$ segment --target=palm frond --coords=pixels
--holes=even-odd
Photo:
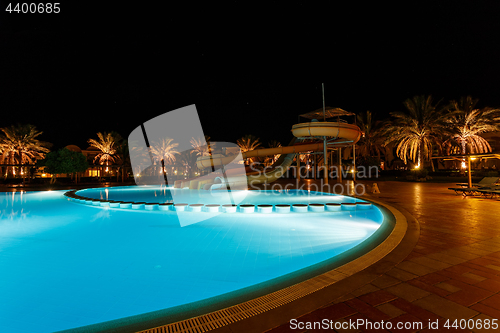
[[[440,134],[445,126],[444,120],[446,114],[436,107],[439,103],[434,104],[431,96],[426,96],[422,95],[411,98],[404,101],[406,112],[391,112],[391,121],[386,123],[386,128],[382,131],[385,136],[384,145],[394,142],[397,143],[396,153],[406,164],[409,159],[416,163],[420,164],[421,159],[430,159],[434,145],[439,146],[443,140]]]
[[[95,156],[94,161],[98,161],[101,165],[110,163],[108,162],[114,163],[117,158],[116,154],[117,142],[116,138],[113,133],[109,133],[103,132],[105,133],[97,132],[98,140],[93,139],[89,139],[88,142],[92,147],[97,148],[100,152]]]

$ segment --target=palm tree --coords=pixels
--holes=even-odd
[[[117,165],[116,179],[118,183],[119,177],[121,172],[122,183],[124,179],[126,168],[130,167],[130,160],[128,142],[127,140],[122,138],[121,135],[115,132],[110,132],[115,139],[116,143],[116,151],[115,153],[117,158],[115,162],[120,165],[118,167]]]
[[[4,163],[5,155],[7,151],[7,145],[3,143],[3,138],[0,138],[0,164],[2,164]],[[0,174],[3,170],[3,168],[1,165],[0,168]],[[7,172],[5,174],[5,176],[7,176]],[[7,170],[7,168],[6,167],[6,172]]]
[[[277,155],[269,156],[265,159],[265,163],[266,165],[270,165],[274,163],[278,160],[281,155],[282,154],[275,154]],[[268,147],[271,148],[277,148],[282,147],[281,143],[279,141],[275,140],[271,140],[268,144]]]
[[[180,155],[180,164],[182,167],[185,173],[187,174],[188,178],[192,177],[193,173],[197,171],[198,169],[196,165],[196,163],[197,155],[193,154],[192,151],[187,150],[187,151],[182,152]]]
[[[91,146],[96,148],[100,150],[100,153],[95,156],[94,161],[98,160],[100,165],[106,164],[108,167],[109,162],[114,163],[119,157],[115,155],[117,151],[118,146],[118,142],[122,137],[118,137],[116,133],[112,132],[109,133],[105,132],[104,133],[98,132],[97,135],[99,140],[89,139],[88,142]],[[107,166],[106,169],[107,172]]]
[[[192,153],[193,153],[197,156],[206,156],[210,155],[212,151],[215,147],[215,144],[210,143],[210,137],[205,135],[203,139],[199,138],[195,138],[193,137],[190,141],[191,145],[193,148]]]
[[[151,163],[150,155],[148,150],[144,148],[140,142],[136,140],[127,140],[126,144],[128,148],[125,154],[125,158],[124,162],[127,167],[131,169],[134,177],[140,177],[140,175],[144,170],[140,169],[140,166],[145,166]],[[132,168],[135,167],[136,169]]]
[[[364,134],[361,138],[356,145],[356,153],[362,156],[367,157],[371,157],[376,156],[379,160],[383,151],[384,137],[382,134],[382,130],[381,123],[377,121],[372,117],[372,114],[369,110],[364,113],[357,114],[357,124],[361,130]]]
[[[252,135],[246,135],[241,138],[237,140],[237,144],[240,148],[243,154],[245,152],[251,151],[260,147],[261,147],[260,139]],[[250,162],[254,162],[255,158],[253,157],[248,159],[247,160],[247,164]]]
[[[166,175],[165,165],[174,163],[176,160],[175,154],[176,155],[180,153],[175,149],[179,144],[177,143],[173,143],[173,138],[164,138],[159,142],[153,142],[150,148],[151,153],[154,161],[160,163],[162,166],[162,174]]]
[[[393,141],[397,143],[396,152],[398,157],[402,159],[406,165],[408,158],[415,162],[418,169],[421,166],[424,160],[431,158],[434,145],[439,149],[441,140],[440,136],[443,125],[444,113],[438,111],[432,101],[432,96],[413,96],[413,98],[403,101],[408,112],[391,112],[392,121],[387,124],[383,134],[388,136],[384,144],[388,144]],[[430,167],[434,170],[432,162]]]
[[[470,96],[463,97],[458,101],[451,101],[449,108],[451,112],[446,121],[451,141],[459,145],[462,154],[473,153],[486,153],[491,151],[491,147],[486,140],[478,134],[500,130],[500,110],[489,108],[477,109],[476,106],[478,99],[474,99]]]
[[[2,128],[0,130],[4,133],[0,138],[0,147],[1,154],[0,159],[0,163],[15,164],[20,164],[21,168],[20,172],[23,177],[23,183],[26,174],[23,169],[23,164],[27,163],[31,164],[35,162],[39,159],[43,159],[53,144],[35,139],[44,132],[37,131],[34,125],[26,124],[28,125],[17,124],[19,125]],[[12,168],[12,174],[15,175],[15,170],[13,165]],[[8,174],[8,166],[5,173],[6,178]]]

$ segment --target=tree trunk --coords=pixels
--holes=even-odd
[[[417,167],[420,168],[421,166],[421,144],[419,141],[418,148],[418,152],[417,163]]]

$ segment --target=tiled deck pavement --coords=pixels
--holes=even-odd
[[[500,330],[473,329],[469,330],[446,329],[442,327],[447,319],[496,319],[500,320],[500,200],[472,197],[462,197],[447,189],[456,184],[393,182],[378,182],[381,194],[371,195],[376,199],[407,211],[417,219],[420,225],[420,234],[417,242],[410,254],[401,262],[368,284],[321,308],[296,319],[302,322],[320,321],[326,319],[342,322],[362,318],[375,322],[390,321],[394,323],[393,332],[451,332],[456,331],[491,332]],[[424,329],[395,329],[397,322],[421,322]],[[268,331],[273,333],[284,332],[305,332],[314,330],[291,329],[287,323]],[[440,329],[428,329],[429,321],[434,322],[439,319]],[[343,332],[359,332],[359,330],[339,330],[334,331]],[[388,332],[387,330],[377,329],[372,332]]]

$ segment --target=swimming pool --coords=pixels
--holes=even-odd
[[[96,206],[69,201],[64,195],[65,191],[0,193],[0,326],[3,332],[48,332],[71,329],[90,325],[86,331],[97,331],[104,327],[117,327],[156,316],[182,320],[185,314],[233,304],[276,290],[337,266],[349,259],[344,254],[354,247],[365,244],[370,247],[381,240],[373,237],[384,223],[384,215],[379,208],[299,213],[294,212],[262,214],[256,210],[251,214],[233,213],[150,211]],[[349,202],[353,203],[359,199],[315,192],[291,191],[276,194],[269,191],[234,193],[245,197],[240,203],[256,204]],[[173,189],[132,187],[85,190],[76,193],[117,199],[165,202]],[[205,214],[202,221],[181,227],[177,214]],[[191,190],[179,190],[189,205],[206,198],[206,194]],[[223,204],[214,198],[210,196],[210,203]]]

